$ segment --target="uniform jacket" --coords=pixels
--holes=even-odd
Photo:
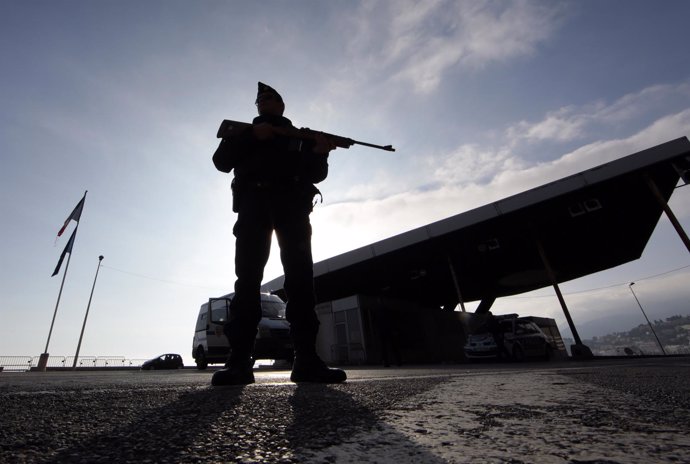
[[[261,141],[255,138],[250,127],[232,137],[223,138],[213,157],[213,161],[217,169],[227,173],[234,170],[236,184],[253,184],[260,183],[277,186],[297,183],[314,184],[323,181],[328,173],[328,154],[319,154],[312,151],[315,142],[308,140],[303,141],[283,136],[277,136],[271,139]],[[293,127],[290,120],[281,116],[258,116],[253,120],[253,124],[265,122],[278,127]]]

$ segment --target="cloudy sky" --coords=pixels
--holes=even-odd
[[[10,1],[0,2],[0,214],[3,218],[0,277],[0,355],[33,355],[43,353],[62,276],[50,276],[75,224],[56,241],[57,231],[87,189],[87,198],[49,348],[51,355],[74,355],[99,256],[104,255],[80,354],[142,358],[165,352],[180,352],[189,364],[194,323],[200,303],[231,291],[234,280],[230,177],[215,170],[211,162],[221,119],[252,120],[257,80],[277,88],[287,102],[286,115],[297,125],[397,147],[394,153],[356,147],[331,153],[329,178],[319,185],[325,199],[313,213],[315,261],[321,260],[690,133],[690,63],[687,46],[688,1],[399,1],[146,1]],[[688,312],[690,256],[664,217],[641,260],[562,285],[581,337],[607,333],[611,317],[627,316],[623,329],[645,322],[626,284],[631,281],[651,319]],[[552,289],[497,301],[496,311],[556,317],[564,335],[570,334]],[[684,227],[690,226],[689,189],[678,188],[670,203]],[[283,274],[275,253],[266,270],[266,281]]]

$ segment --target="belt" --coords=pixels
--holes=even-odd
[[[244,179],[240,180],[236,179],[232,182],[239,188],[254,188],[263,190],[274,189],[288,188],[301,183],[302,179],[298,176],[284,178],[277,180],[250,180]]]

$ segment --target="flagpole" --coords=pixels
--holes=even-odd
[[[68,224],[70,220],[74,219],[77,223],[77,224],[70,238],[71,246],[68,240],[69,253],[58,296],[54,311],[46,344],[44,352],[40,355],[38,365],[36,369],[39,371],[45,371],[49,357],[48,348],[54,325],[59,304],[71,258],[74,242],[76,240],[76,236],[83,207],[88,190],[87,190],[78,204],[76,208],[72,212],[63,226],[58,233],[59,237]],[[62,260],[61,257],[57,270],[58,270]],[[63,257],[65,252],[63,250]]]
[[[99,270],[101,265],[101,262],[104,258],[103,254],[99,256],[99,261],[93,284],[89,300],[88,302],[85,316],[81,331],[77,348],[72,367],[74,371],[76,368],[83,336],[85,328],[94,291]]]
[[[48,348],[54,325],[55,320],[61,297],[72,254],[71,250],[69,254],[63,275],[63,277],[60,288],[55,307],[47,340],[44,352],[40,355],[39,362],[37,368],[40,371],[45,371],[49,357]],[[76,241],[76,235],[78,228],[79,224],[77,221],[77,225],[73,233],[75,239]]]
[[[48,353],[48,348],[54,325],[58,308],[66,277],[70,262],[72,253],[70,251],[65,268],[65,272],[63,273],[63,277],[59,291],[53,315],[49,332],[48,337],[45,348],[44,353]],[[75,236],[76,234],[76,228],[75,230]]]

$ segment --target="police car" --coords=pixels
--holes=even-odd
[[[492,319],[478,331],[473,334],[468,335],[464,349],[465,357],[471,360],[486,359],[510,359],[516,361],[521,361],[533,357],[549,360],[553,352],[553,342],[535,323],[526,318],[521,318],[514,314],[503,316],[488,316]]]

